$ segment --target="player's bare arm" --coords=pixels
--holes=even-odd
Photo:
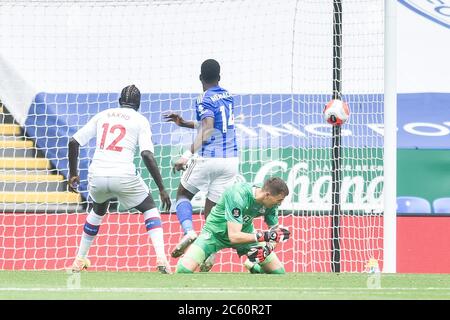
[[[69,170],[68,191],[78,193],[77,188],[80,182],[80,178],[78,174],[78,164],[79,148],[80,144],[73,138],[69,139],[68,150]]]
[[[171,205],[171,201],[169,196],[164,187],[161,175],[155,160],[152,152],[148,150],[141,151],[141,156],[146,166],[153,178],[158,188],[160,193],[160,197],[163,205],[163,209],[170,210]]]
[[[206,143],[212,134],[214,129],[214,118],[210,117],[209,117],[202,119],[201,125],[198,131],[193,143],[190,148],[191,153],[193,154],[201,148],[204,143]]]
[[[163,119],[167,122],[173,122],[178,126],[187,128],[194,129],[197,127],[197,122],[195,121],[187,121],[182,118],[179,114],[173,113],[165,113],[167,114],[163,114]]]
[[[198,131],[193,143],[190,148],[187,152],[191,155],[201,148],[202,145],[209,139],[213,132],[214,128],[214,118],[210,117],[202,119],[201,125]],[[189,159],[190,158],[184,155],[180,157],[174,165],[173,170],[174,174],[177,171],[184,170]]]
[[[255,242],[255,234],[251,233],[245,233],[241,231],[242,229],[242,224],[236,222],[232,222],[228,221],[227,223],[228,237],[232,245],[233,244],[240,244],[251,243]]]

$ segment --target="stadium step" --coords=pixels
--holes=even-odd
[[[57,191],[59,192],[67,190],[67,185],[62,175],[27,175],[5,174],[0,174],[0,191],[9,192],[15,191],[26,192],[52,192]]]
[[[14,172],[14,174],[2,172],[0,170],[0,182],[31,182],[29,183],[38,182],[60,182],[64,181],[64,176],[60,175],[38,174],[25,174],[29,172],[27,171],[22,171],[22,173],[20,173]]]
[[[3,157],[18,157],[22,158],[25,157],[34,158],[36,155],[36,149],[34,148],[7,148],[1,149],[1,146],[0,149],[0,158]]]
[[[45,158],[30,158],[22,157],[24,158],[8,157],[0,158],[0,169],[50,169],[50,161]]]
[[[0,141],[11,141],[9,140],[15,141],[22,140],[23,138],[23,136],[7,135],[0,135]]]
[[[0,139],[0,157],[36,157],[36,151],[33,141],[27,140],[4,140]]]
[[[13,135],[13,136],[22,134],[21,133],[21,128],[19,125],[15,124],[0,124],[0,135]]]
[[[75,193],[69,192],[0,192],[0,203],[77,203],[81,201],[80,195]]]
[[[0,123],[3,124],[13,124],[15,123],[14,118],[4,106],[0,100]]]
[[[58,204],[50,203],[0,203],[0,212],[7,213],[44,213],[85,213],[86,211],[82,205],[74,203],[56,203]]]
[[[49,181],[29,183],[30,182],[6,182],[0,181],[0,191],[9,192],[60,192],[65,191],[66,183],[54,182],[49,182]]]
[[[16,169],[12,170],[10,169],[0,168],[0,175],[23,175],[27,176],[40,175],[40,176],[45,175],[56,175],[58,174],[56,169]]]
[[[59,213],[63,212],[74,213],[85,212],[80,194],[67,192],[67,182],[64,176],[60,175],[51,165],[49,159],[43,158],[34,145],[34,141],[26,138],[20,126],[15,122],[13,117],[0,101],[0,210],[6,213],[10,212],[37,213]]]
[[[29,140],[17,140],[19,139],[13,140],[1,140],[0,138],[0,148],[30,148],[34,147],[34,145],[33,141]]]
[[[14,123],[14,117],[13,119],[12,115],[4,113],[5,112],[0,112],[0,123]]]

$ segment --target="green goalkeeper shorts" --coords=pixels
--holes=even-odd
[[[203,251],[205,255],[204,257],[205,259],[210,256],[210,255],[219,251],[226,248],[232,248],[236,250],[238,255],[241,256],[247,254],[251,247],[257,245],[257,242],[245,244],[234,245],[230,245],[224,242],[208,231],[203,230],[201,233],[193,243]],[[199,263],[204,261],[197,261],[200,257],[191,257]]]

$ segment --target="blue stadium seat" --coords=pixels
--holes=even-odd
[[[408,196],[397,197],[397,213],[406,214],[424,214],[431,213],[431,207],[430,203],[426,199],[418,197]]]
[[[450,214],[450,197],[442,197],[444,198],[439,198],[434,200],[433,203],[433,212],[437,214]]]

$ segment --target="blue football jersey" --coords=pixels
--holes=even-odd
[[[238,151],[234,121],[234,105],[233,98],[229,92],[219,86],[216,86],[209,89],[199,96],[196,102],[196,109],[197,121],[201,121],[208,117],[214,118],[214,131],[206,143],[204,143],[199,153],[200,156],[205,157],[221,158],[236,157],[238,156]]]

